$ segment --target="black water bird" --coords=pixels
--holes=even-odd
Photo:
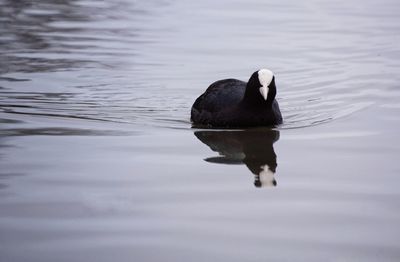
[[[282,123],[282,117],[278,103],[275,98],[277,93],[274,74],[269,69],[260,69],[252,74],[248,82],[235,79],[226,79],[217,81],[210,85],[204,93],[196,99],[191,109],[191,118],[192,122],[195,127],[228,128],[237,128],[261,126],[275,126]]]

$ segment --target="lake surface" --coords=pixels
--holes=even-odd
[[[400,261],[400,44],[400,2],[395,0],[375,1],[294,1],[228,0],[216,1],[131,1],[125,0],[101,1],[24,1],[0,0],[0,261],[336,261]],[[261,128],[245,130],[206,130],[190,128],[190,106],[212,81],[225,78],[247,80],[254,71],[265,66],[275,72],[278,97],[285,123],[275,129]]]

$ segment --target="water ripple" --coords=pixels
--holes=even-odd
[[[400,97],[397,87],[400,79],[397,73],[400,50],[396,44],[396,36],[400,31],[396,17],[390,9],[356,9],[352,3],[337,5],[312,1],[306,4],[268,4],[253,0],[246,4],[238,0],[227,6],[216,3],[197,3],[192,6],[180,1],[173,3],[161,0],[145,2],[118,0],[106,2],[90,1],[53,2],[48,0],[38,1],[0,1],[0,49],[0,109],[2,113],[59,118],[71,118],[171,128],[190,128],[189,114],[191,105],[210,83],[218,79],[234,77],[245,81],[252,72],[261,67],[270,67],[276,74],[278,89],[278,99],[284,118],[283,128],[306,127],[329,122],[355,113],[375,104],[393,103],[394,98]],[[267,16],[262,15],[266,8],[276,10]],[[215,12],[223,7],[225,12]],[[311,14],[305,20],[304,13]],[[269,24],[266,32],[264,24]]]

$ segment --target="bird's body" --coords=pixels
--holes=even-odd
[[[277,101],[275,100],[276,90],[274,79],[271,71],[271,77],[266,81],[262,80],[260,70],[253,74],[248,83],[234,79],[219,80],[210,85],[207,89],[201,96],[197,98],[191,109],[191,119],[194,125],[198,126],[222,128],[233,128],[263,126],[274,126],[282,123],[282,118]]]

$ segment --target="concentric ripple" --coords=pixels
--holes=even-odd
[[[357,9],[350,3],[335,5],[310,1],[306,6],[294,3],[270,4],[255,0],[248,2],[234,1],[228,6],[210,1],[189,4],[184,1],[154,1],[146,2],[118,0],[106,2],[88,1],[55,2],[51,1],[1,1],[0,54],[0,111],[4,119],[12,119],[21,114],[33,117],[45,117],[56,124],[59,119],[74,119],[167,128],[190,128],[190,108],[196,97],[215,80],[226,78],[248,79],[252,72],[266,66],[275,72],[278,89],[278,99],[284,118],[283,128],[306,127],[329,122],[358,112],[374,104],[384,103],[399,94],[396,88],[399,81],[398,62],[394,55],[398,53],[396,36],[400,31],[399,25],[395,23],[397,14],[390,9],[379,9],[384,19],[378,19],[374,9]],[[259,10],[275,10],[266,15]],[[224,13],[215,11],[224,7]]]

